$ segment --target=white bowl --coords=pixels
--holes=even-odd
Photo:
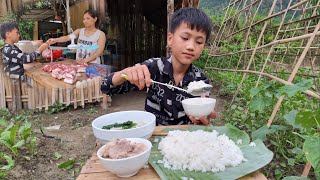
[[[214,109],[216,103],[216,99],[210,98],[191,98],[187,99],[184,99],[182,102],[183,107],[186,114],[189,115],[196,117],[196,118],[202,116],[208,116]]]
[[[120,111],[122,112],[117,112],[104,115],[99,117],[95,119],[92,123],[93,132],[96,138],[103,143],[105,143],[114,139],[133,138],[141,138],[148,139],[151,137],[156,125],[156,118],[154,114],[148,112],[142,111]],[[122,123],[127,121],[132,121],[139,124],[143,123],[144,125],[136,127],[130,129],[118,130],[110,130],[102,129],[102,127],[108,125],[116,123]]]
[[[97,152],[97,155],[101,163],[106,169],[108,171],[120,177],[130,177],[138,173],[139,170],[146,164],[147,164],[150,154],[152,145],[150,141],[145,139],[139,138],[126,138],[126,140],[133,142],[142,143],[146,145],[147,146],[147,150],[146,150],[142,153],[135,156],[130,157],[122,159],[111,159],[103,158],[102,155],[106,146],[106,145],[102,146]]]

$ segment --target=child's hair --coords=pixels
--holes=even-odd
[[[98,28],[100,24],[100,19],[99,15],[97,11],[92,10],[88,9],[90,10],[86,10],[84,13],[84,14],[88,13],[92,18],[97,18],[97,21],[95,23],[95,27]]]
[[[171,18],[169,29],[170,32],[173,33],[175,32],[177,28],[182,24],[180,23],[185,23],[187,24],[189,28],[193,30],[194,28],[198,31],[202,31],[205,32],[206,36],[206,41],[208,40],[211,32],[212,26],[210,19],[202,10],[195,8],[181,8],[174,13]]]
[[[6,39],[6,33],[12,31],[14,29],[18,29],[18,26],[16,22],[4,22],[6,23],[2,23],[0,27],[0,31],[1,37],[2,39]]]

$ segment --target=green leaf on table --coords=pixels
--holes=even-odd
[[[303,92],[307,90],[312,86],[312,82],[313,80],[311,79],[307,80],[306,79],[302,80],[302,81],[292,85],[286,85],[278,89],[279,96],[287,94],[289,98],[290,97],[291,97],[295,95],[299,92]]]
[[[320,127],[320,109],[319,109],[315,111],[304,111],[297,113],[295,121],[296,124],[301,124],[303,127],[307,129],[316,128],[317,126]]]
[[[288,129],[287,127],[280,125],[272,125],[268,128],[267,126],[263,126],[256,130],[252,132],[252,140],[261,139],[263,141],[267,140],[267,136],[268,134],[272,134],[277,132],[280,131],[284,131]]]
[[[303,150],[305,153],[307,159],[311,164],[315,172],[320,172],[320,150],[319,152],[320,146],[320,137],[312,136],[311,136],[305,140],[303,147]]]
[[[303,128],[300,124],[296,124],[295,119],[296,121],[296,114],[299,112],[295,110],[293,110],[291,111],[287,114],[283,116],[287,123],[288,124],[294,127],[295,128],[299,129],[303,129]]]
[[[58,165],[58,168],[68,170],[73,168],[75,163],[75,160],[73,159],[68,159],[68,160]]]

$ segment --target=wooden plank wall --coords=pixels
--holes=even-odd
[[[115,35],[112,37],[108,36],[108,38],[117,38],[118,48],[120,56],[120,63],[117,63],[121,69],[135,64],[143,61],[152,57],[160,57],[165,55],[166,41],[166,27],[156,27],[152,24],[143,16],[141,0],[130,1],[131,3],[125,0],[106,0],[107,11],[110,18],[110,25],[109,29],[119,32],[111,32]]]

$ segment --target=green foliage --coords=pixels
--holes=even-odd
[[[49,106],[48,111],[49,114],[52,114],[60,112],[66,109],[68,107],[66,106],[62,103],[59,103],[58,101],[56,102],[51,106]]]
[[[33,21],[25,20],[21,19],[19,14],[17,13],[9,13],[11,14],[7,14],[4,18],[3,17],[4,21],[13,21],[17,22],[19,28],[20,38],[20,39],[25,40],[32,40],[33,36],[33,28],[34,24]]]
[[[68,160],[59,164],[58,163],[58,168],[62,169],[69,170],[73,168],[75,164],[75,160],[73,159],[68,159]]]
[[[288,128],[284,126],[278,125],[271,125],[270,127],[264,126],[263,126],[255,131],[251,133],[253,134],[251,135],[253,140],[259,139],[263,141],[267,140],[267,136],[268,134],[272,134],[277,132],[280,131],[284,131],[288,130]]]
[[[320,129],[320,109],[313,111],[308,110],[297,113],[295,122],[296,124],[300,124],[303,128],[309,129],[319,127]]]
[[[0,109],[0,148],[2,153],[0,155],[0,168],[2,174],[6,174],[6,172],[14,167],[15,163],[15,159],[22,156],[27,159],[30,159],[30,157],[25,155],[31,154],[29,155],[33,156],[35,152],[36,142],[36,138],[32,130],[32,125],[29,120],[29,116],[22,114],[13,117],[7,109]]]
[[[265,175],[278,179],[282,179],[290,172],[295,172],[298,165],[304,165],[306,161],[312,158],[306,156],[305,152],[304,143],[310,136],[314,137],[317,127],[307,129],[304,127],[310,127],[312,124],[317,125],[320,121],[315,117],[318,113],[319,105],[319,100],[307,97],[303,92],[311,88],[314,81],[297,76],[293,85],[283,85],[275,81],[270,81],[263,78],[256,88],[257,75],[253,75],[247,74],[246,78],[240,89],[238,95],[234,100],[234,102],[222,115],[225,121],[251,134],[251,139],[262,139],[270,146],[275,154],[274,160],[266,169]],[[220,90],[218,96],[233,97],[242,78],[242,74],[230,72],[212,71],[205,71],[207,76],[211,78],[212,82],[220,85]],[[271,114],[274,106],[280,96],[284,96],[284,100],[278,111],[274,124],[269,128],[265,125]],[[202,68],[206,58],[206,54],[203,54],[196,63]],[[225,53],[230,52],[230,44],[222,42],[221,45],[225,49]],[[228,63],[222,63],[220,67],[226,67]]]
[[[54,154],[54,158],[55,160],[59,160],[62,156],[59,152],[55,152]]]
[[[5,43],[3,39],[0,39],[0,48],[4,46]]]

